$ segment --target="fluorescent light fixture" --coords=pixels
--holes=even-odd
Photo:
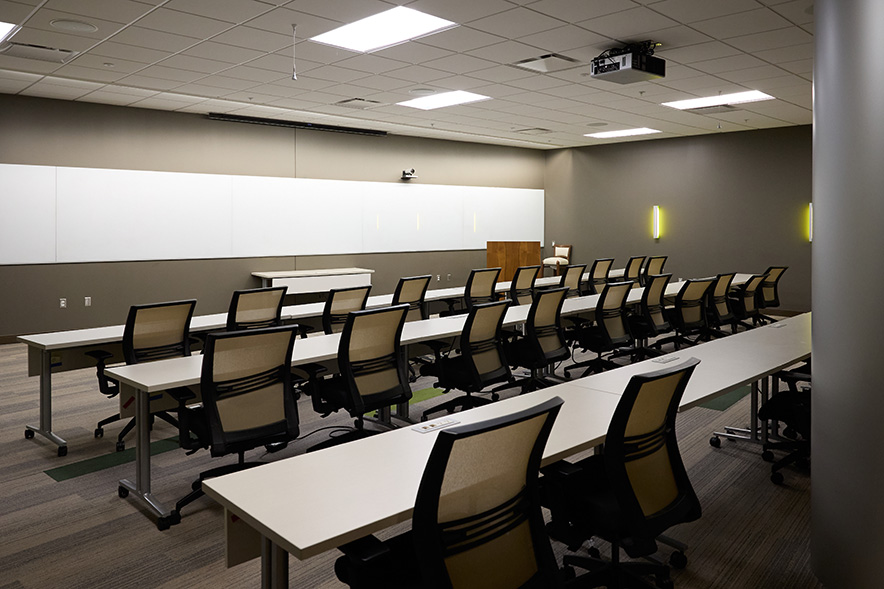
[[[4,22],[0,22],[0,42],[5,41],[17,27],[17,25],[9,23]]]
[[[661,131],[648,128],[634,128],[632,129],[627,129],[615,131],[610,131],[588,134],[583,135],[592,138],[602,139],[641,135],[658,133]]]
[[[809,242],[812,243],[813,237],[813,203],[811,202],[808,207],[808,234]]]
[[[399,6],[391,9],[343,26],[312,38],[310,40],[359,52],[369,52],[388,47],[420,37],[458,26],[457,23],[426,14],[403,6]]]
[[[660,207],[657,205],[653,205],[653,237],[655,240],[660,238]]]
[[[490,97],[465,91],[452,91],[443,93],[426,96],[398,103],[398,105],[426,110],[430,110],[444,107],[480,101],[490,99]]]
[[[748,91],[744,92],[685,100],[672,102],[662,103],[662,105],[682,110],[701,108],[723,105],[729,105],[768,100],[772,100],[774,97],[759,91]]]

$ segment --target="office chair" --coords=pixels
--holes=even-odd
[[[135,305],[130,308],[125,325],[122,342],[123,356],[127,365],[191,355],[189,330],[196,299],[154,304]],[[95,359],[100,392],[109,398],[117,396],[120,391],[119,383],[105,375],[106,362],[114,355],[104,350],[87,351],[87,355]],[[125,436],[135,427],[135,419],[133,416],[119,433],[116,445],[117,453],[125,450]],[[100,439],[104,434],[104,426],[122,419],[121,414],[117,413],[98,422],[93,436]],[[167,411],[159,411],[151,413],[151,421],[155,415],[177,428],[179,424]]]
[[[623,279],[624,281],[628,280],[633,281],[633,287],[635,288],[639,287],[641,283],[642,271],[646,258],[646,256],[631,256],[629,259],[625,268]]]
[[[511,367],[519,366],[530,369],[530,377],[514,381],[521,386],[521,394],[563,382],[552,375],[542,374],[543,371],[556,363],[568,358],[570,354],[561,322],[561,311],[568,288],[556,288],[536,292],[525,325],[525,335],[506,342],[505,353]],[[507,388],[513,385],[507,384]]]
[[[543,267],[550,266],[554,267],[557,275],[561,275],[561,268],[570,264],[572,249],[572,245],[566,245],[561,244],[553,246],[553,256],[543,259],[542,263]]]
[[[430,274],[422,276],[406,277],[400,279],[393,294],[392,304],[393,306],[405,303],[409,304],[409,310],[406,319],[408,321],[429,319],[429,313],[424,301],[425,297],[431,278]]]
[[[756,305],[757,301],[757,292],[760,287],[767,276],[763,274],[755,275],[727,295],[737,321],[733,324],[735,329],[738,324],[748,329],[752,329],[756,323],[755,319],[761,313]]]
[[[391,589],[418,587],[425,589],[456,589],[482,587],[498,589],[543,589],[561,587],[561,579],[544,525],[538,491],[538,472],[544,448],[554,421],[563,401],[555,397],[536,406],[500,417],[465,425],[458,425],[439,431],[418,488],[410,531],[383,542],[371,535],[339,547],[343,554],[334,565],[338,579],[353,588]]]
[[[531,304],[533,299],[535,284],[541,266],[522,266],[517,269],[511,283],[509,298],[513,301],[513,305],[517,305]]]
[[[773,376],[787,384],[789,390],[776,392],[758,411],[758,419],[783,423],[787,426],[777,441],[769,441],[763,445],[762,458],[767,462],[772,462],[770,479],[775,484],[782,484],[784,480],[780,470],[791,464],[796,464],[805,468],[809,467],[811,447],[811,392],[809,388],[799,390],[798,383],[802,382],[811,383],[811,361],[807,360],[800,368],[781,371]],[[786,451],[787,455],[775,461],[773,450]]]
[[[664,295],[671,278],[671,274],[649,275],[643,291],[638,313],[627,315],[630,330],[637,344],[631,352],[633,361],[663,355],[663,352],[648,345],[651,338],[656,338],[672,331],[672,327],[668,320],[664,311]]]
[[[717,275],[713,284],[707,292],[706,311],[706,326],[701,332],[696,341],[710,340],[714,337],[723,337],[727,335],[721,328],[726,325],[730,325],[732,334],[736,331],[736,318],[733,312],[727,295],[731,290],[731,286],[736,273],[725,273]]]
[[[405,403],[413,396],[408,382],[404,355],[400,345],[401,334],[409,308],[407,303],[395,306],[368,310],[354,311],[348,314],[342,330],[337,356],[339,373],[329,377],[311,376],[313,409],[323,417],[342,409],[346,410],[355,420],[355,429],[345,435],[336,437],[310,448],[308,452],[357,439],[381,432],[364,430],[365,414],[372,411],[388,414],[390,406]],[[389,423],[389,418],[378,420],[383,423]]]
[[[325,334],[340,332],[350,312],[364,310],[372,285],[340,289],[331,289],[326,300],[322,316],[322,324]]]
[[[596,352],[597,357],[587,361],[579,362],[566,366],[564,370],[566,375],[578,367],[587,367],[581,376],[585,376],[591,373],[619,367],[619,365],[608,359],[603,358],[604,353],[613,352],[624,346],[631,346],[634,341],[627,322],[626,313],[626,302],[628,294],[632,287],[632,282],[616,282],[603,285],[595,311],[595,324],[577,328],[577,344],[585,350]]]
[[[228,311],[226,329],[228,331],[266,327],[272,327],[281,325],[281,312],[287,287],[276,287],[242,290],[234,291]]]
[[[620,562],[620,548],[633,558],[649,556],[657,552],[657,538],[672,526],[698,519],[701,515],[701,506],[688,478],[678,448],[675,429],[678,407],[688,381],[699,360],[692,358],[684,363],[658,371],[633,376],[627,385],[608,428],[603,452],[574,463],[560,462],[543,469],[541,497],[552,515],[548,530],[552,538],[563,541],[573,552],[594,535],[612,543],[611,561],[600,560],[597,549],[591,548],[589,557],[564,555],[564,567],[580,567],[589,571],[571,584],[583,587],[653,587],[643,578],[653,574],[658,588],[672,587],[668,565],[657,562]],[[687,564],[681,552],[672,562],[679,565]]]
[[[647,261],[641,275],[641,285],[643,286],[647,283],[647,278],[651,275],[658,275],[663,273],[663,268],[669,256],[650,256]]]
[[[668,320],[675,330],[675,334],[671,336],[657,340],[653,346],[659,349],[666,344],[674,344],[675,350],[680,349],[681,345],[695,345],[707,327],[706,319],[705,298],[715,279],[711,278],[690,279],[685,282],[676,296],[674,307],[665,309]],[[690,340],[688,336],[695,336],[694,340]]]
[[[585,289],[583,275],[586,270],[586,264],[574,264],[565,267],[560,279],[558,287],[568,288],[566,297],[579,297]]]
[[[501,270],[500,266],[495,268],[487,268],[473,269],[468,278],[465,286],[463,299],[464,305],[462,309],[455,309],[456,300],[447,300],[449,307],[448,311],[443,311],[439,316],[443,316],[467,313],[474,305],[486,303],[499,300],[496,293],[496,282]]]
[[[427,374],[434,374],[439,378],[434,386],[443,388],[446,394],[453,389],[464,391],[464,395],[442,403],[424,411],[422,417],[423,422],[432,414],[441,411],[453,412],[457,409],[468,409],[489,403],[498,399],[497,392],[492,392],[490,400],[475,395],[490,385],[506,381],[513,383],[513,378],[503,350],[501,335],[501,327],[505,313],[511,302],[506,300],[474,305],[470,310],[459,340],[460,354],[443,355],[439,349],[435,349],[435,361],[431,370],[423,371]]]
[[[588,289],[590,294],[600,294],[604,286],[608,282],[610,272],[614,259],[612,258],[602,258],[594,261],[589,271],[589,280],[587,281]]]
[[[757,295],[758,301],[757,306],[760,308],[775,308],[780,306],[778,294],[778,283],[784,272],[789,268],[785,266],[770,266],[764,273],[768,276],[762,283]],[[764,324],[777,321],[770,316],[760,313],[753,319],[754,323],[764,322]]]
[[[203,355],[200,386],[202,407],[188,408],[194,396],[175,395],[179,402],[179,444],[190,454],[209,447],[212,458],[237,453],[238,462],[202,472],[192,486],[192,491],[176,503],[175,508],[162,525],[180,523],[181,509],[203,495],[202,482],[206,479],[261,465],[261,462],[246,462],[244,456],[246,451],[263,446],[287,443],[297,438],[299,431],[297,405],[289,392],[292,386],[290,368],[297,326],[293,325],[208,334]]]

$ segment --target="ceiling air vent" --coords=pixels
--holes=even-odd
[[[0,54],[6,56],[37,60],[63,64],[69,62],[81,52],[69,50],[47,47],[39,45],[17,43],[11,42],[0,50]]]
[[[334,106],[362,110],[381,105],[382,103],[378,101],[364,99],[362,98],[353,98],[344,100],[334,103]]]
[[[734,106],[725,104],[726,105],[719,105],[695,108],[691,109],[685,109],[684,112],[688,112],[707,115],[712,114],[719,114],[732,112],[742,110]]]
[[[579,61],[559,54],[551,53],[539,57],[522,60],[509,65],[536,72],[543,73],[556,72],[573,68],[583,64]]]

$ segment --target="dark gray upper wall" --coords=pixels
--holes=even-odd
[[[807,239],[807,205],[811,201],[812,127],[804,126],[756,131],[626,143],[556,151],[547,154],[545,240],[573,244],[575,261],[589,263],[597,257],[615,257],[615,266],[623,266],[630,255],[669,255],[666,270],[677,277],[714,275],[720,272],[761,272],[771,265],[790,266],[780,284],[782,309],[810,310],[811,245]],[[651,209],[656,203],[662,210],[662,237],[655,243],[651,233]]]

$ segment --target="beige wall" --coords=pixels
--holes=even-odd
[[[810,309],[811,244],[807,240],[806,215],[811,196],[812,132],[809,126],[767,130],[626,143],[555,151],[547,154],[545,240],[574,244],[573,255],[578,262],[590,264],[597,257],[615,257],[615,266],[623,266],[630,255],[669,255],[665,270],[677,277],[695,277],[727,272],[762,272],[772,265],[790,266],[780,283],[782,308],[801,312]],[[663,234],[656,243],[651,234],[651,211],[654,204],[661,206]]]
[[[396,136],[374,137],[213,121],[200,115],[13,96],[0,94],[0,162],[5,163],[378,181],[396,181],[404,168],[416,168],[421,183],[532,188],[543,188],[545,160],[542,151]],[[443,252],[169,261],[0,266],[0,341],[8,341],[12,335],[122,323],[130,303],[197,297],[199,314],[227,311],[231,290],[260,285],[249,274],[253,271],[357,265],[375,269],[373,290],[376,294],[391,293],[400,275],[431,274],[442,277],[435,287],[462,285],[470,268],[485,265],[484,251]],[[212,229],[193,222],[193,239]],[[58,299],[68,298],[68,309],[60,309]],[[84,307],[85,296],[92,297],[93,307]],[[291,231],[298,231],[297,219],[292,219]]]

